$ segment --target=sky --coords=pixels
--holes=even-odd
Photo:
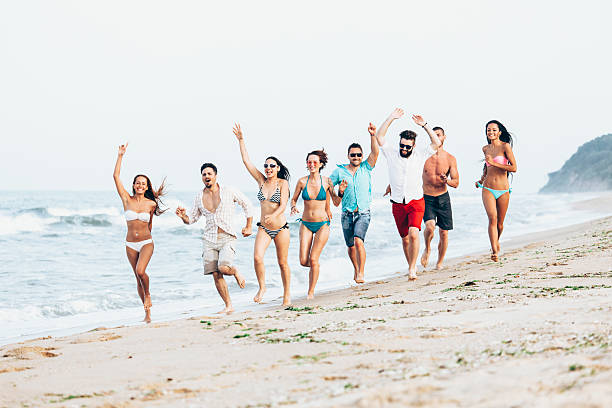
[[[172,191],[194,191],[202,187],[199,171],[202,162],[213,162],[219,167],[219,181],[252,191],[257,187],[242,165],[232,125],[240,122],[252,161],[260,168],[268,154],[276,156],[290,168],[293,183],[305,174],[306,152],[324,147],[331,159],[323,174],[328,176],[336,163],[346,163],[346,147],[356,140],[369,152],[368,122],[379,126],[395,107],[402,107],[407,114],[389,128],[389,138],[408,128],[416,131],[422,144],[427,135],[410,120],[410,113],[422,114],[429,124],[443,127],[447,133],[446,150],[457,157],[460,175],[460,191],[471,192],[482,169],[485,122],[497,118],[514,134],[518,171],[513,180],[514,191],[535,192],[547,182],[547,173],[558,170],[580,145],[612,130],[611,103],[612,27],[609,23],[612,7],[608,1],[336,1],[49,1],[0,1],[0,190],[113,190],[112,173],[119,143],[129,142],[121,177],[127,186],[136,173],[147,173],[156,185],[166,176]],[[381,155],[374,176],[374,192],[382,192],[388,181],[385,159]]]

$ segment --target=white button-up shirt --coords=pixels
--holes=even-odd
[[[196,223],[202,215],[205,219],[205,223],[203,233],[203,239],[212,243],[217,243],[217,232],[219,228],[231,235],[237,238],[237,234],[233,230],[232,224],[234,217],[234,203],[238,204],[243,208],[246,218],[253,217],[253,206],[244,194],[230,187],[224,187],[220,186],[220,203],[216,210],[212,212],[206,209],[203,204],[202,197],[204,189],[195,196],[193,207],[189,213],[189,224]]]
[[[423,197],[422,177],[424,165],[427,159],[436,153],[428,139],[425,146],[421,143],[415,143],[412,154],[407,158],[401,157],[399,150],[399,141],[392,142],[387,138],[381,149],[387,161],[391,191],[391,200],[398,203],[408,203],[412,200],[417,200]]]

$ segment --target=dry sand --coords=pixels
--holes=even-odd
[[[402,276],[320,295],[313,301],[299,300],[290,311],[273,306],[264,312],[241,312],[227,317],[212,316],[134,327],[104,328],[68,337],[39,339],[0,347],[0,407],[52,406],[151,407],[165,406],[248,407],[297,406],[328,407],[434,407],[513,406],[612,407],[612,217],[581,225],[533,235],[506,244],[501,263],[492,263],[484,254],[456,260],[443,271],[425,271],[415,283]]]

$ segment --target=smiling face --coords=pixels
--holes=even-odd
[[[486,130],[487,138],[492,141],[498,139],[501,134],[498,124],[494,123],[489,123],[487,126]]]
[[[277,177],[280,169],[280,167],[276,161],[273,159],[269,158],[265,161],[264,166],[264,171],[266,178]]]
[[[133,185],[133,189],[134,193],[138,195],[142,195],[147,191],[148,187],[147,179],[146,178],[142,176],[138,176],[135,180]]]
[[[349,162],[350,162],[352,166],[357,167],[362,163],[363,157],[363,153],[361,148],[357,147],[353,147],[349,149],[348,156]]]
[[[408,158],[412,153],[414,147],[415,141],[415,139],[400,138],[399,146],[399,150],[400,156],[404,158]]]
[[[214,186],[216,183],[216,176],[217,176],[214,170],[210,167],[205,167],[202,171],[202,180],[206,188],[210,188]]]
[[[307,168],[311,173],[313,173],[318,172],[322,165],[319,157],[320,156],[312,154],[307,157],[307,162],[306,160]]]

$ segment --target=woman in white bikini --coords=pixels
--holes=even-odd
[[[154,247],[151,236],[152,222],[153,215],[161,215],[165,210],[160,209],[160,198],[164,193],[164,182],[158,189],[154,190],[148,177],[144,175],[138,175],[134,178],[132,188],[132,196],[127,192],[120,180],[120,170],[123,156],[127,148],[127,143],[120,146],[113,176],[117,191],[123,203],[124,213],[127,224],[126,249],[127,257],[133,269],[137,282],[137,289],[145,310],[144,322],[151,322],[150,311],[152,304],[149,289],[149,278],[146,272],[146,268],[152,256]]]
[[[502,234],[504,221],[508,207],[511,190],[509,185],[508,174],[517,171],[517,165],[512,148],[513,143],[511,135],[503,124],[496,120],[491,120],[486,125],[485,129],[488,144],[482,148],[485,158],[481,179],[475,183],[477,188],[482,188],[482,199],[488,218],[488,231],[491,247],[491,259],[496,262],[499,260],[500,249],[499,238]]]
[[[259,286],[259,290],[254,298],[254,302],[261,302],[266,289],[265,278],[264,254],[271,242],[275,243],[277,258],[284,290],[283,297],[283,306],[291,305],[290,292],[290,268],[287,260],[290,237],[289,227],[285,215],[286,206],[289,199],[289,171],[276,157],[272,156],[267,157],[263,166],[265,175],[261,173],[251,161],[247,152],[242,131],[240,125],[236,124],[233,131],[238,140],[242,159],[247,170],[257,183],[259,187],[257,197],[260,202],[261,215],[254,246],[254,266]]]

